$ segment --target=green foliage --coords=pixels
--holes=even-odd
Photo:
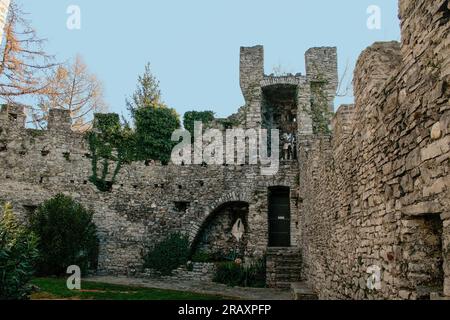
[[[92,175],[89,180],[102,192],[110,191],[116,180],[118,174],[123,165],[134,161],[151,160],[161,161],[164,165],[168,163],[175,143],[171,141],[173,131],[180,128],[180,122],[179,117],[175,110],[167,107],[161,101],[161,96],[159,88],[159,83],[152,74],[148,63],[143,75],[138,77],[138,86],[131,99],[126,101],[134,122],[135,127],[134,131],[126,122],[123,126],[117,114],[95,114],[94,129],[86,135],[91,153],[92,165]]]
[[[317,82],[312,84],[311,89],[311,114],[313,125],[313,134],[329,134],[331,133],[329,125],[332,113],[329,109],[328,98],[325,91],[325,86],[326,82],[325,81],[321,82]]]
[[[11,207],[8,203],[3,209],[3,213],[0,219],[0,300],[20,300],[27,299],[31,291],[30,281],[34,272],[34,263],[38,257],[37,242],[37,238],[33,233],[29,233],[24,227],[20,226],[16,220]]]
[[[215,119],[215,115],[213,111],[204,111],[200,112],[196,111],[189,111],[184,114],[183,121],[183,125],[185,129],[186,130],[190,132],[192,138],[194,135],[194,124],[197,120],[197,122],[202,122],[203,126],[204,129],[208,128],[208,125]]]
[[[250,287],[266,287],[266,268],[265,259],[248,264],[239,264],[235,262],[225,262],[217,264],[217,269],[213,281],[218,283],[225,284],[229,286]]]
[[[224,119],[218,119],[218,121],[217,122],[221,124],[224,128],[226,130],[231,129],[239,125],[239,122],[235,119],[226,118]]]
[[[216,254],[211,254],[207,252],[202,251],[198,251],[191,257],[192,262],[205,263],[220,261],[220,260]]]
[[[179,117],[175,110],[164,106],[159,106],[155,105],[139,109],[133,113],[136,129],[135,138],[138,142],[136,146],[136,154],[138,160],[158,160],[165,164],[169,162],[172,150],[176,143],[171,141],[172,134],[175,130],[180,128],[180,122]]]
[[[131,100],[127,98],[127,106],[133,116],[136,110],[154,105],[162,105],[161,98],[161,93],[159,87],[159,82],[156,78],[152,73],[150,64],[148,63],[145,67],[144,73],[138,77],[138,84],[136,89],[134,93],[131,98]]]
[[[109,191],[114,183],[119,172],[123,164],[131,162],[135,156],[135,135],[129,126],[121,126],[118,114],[95,114],[94,130],[87,133],[87,137],[91,153],[92,169],[92,175],[89,180],[101,191]],[[110,170],[110,164],[115,163],[115,168],[111,174]],[[101,173],[99,176],[99,161],[101,164]]]
[[[38,273],[41,275],[60,275],[65,274],[68,266],[75,265],[79,266],[84,274],[90,269],[95,269],[97,264],[98,250],[98,239],[96,233],[96,227],[92,220],[93,213],[87,210],[81,205],[69,197],[60,194],[55,197],[43,203],[37,210],[31,219],[31,229],[40,239],[38,247],[40,253],[40,257],[38,261]]]
[[[188,238],[177,233],[174,233],[158,244],[144,256],[144,267],[158,271],[161,275],[171,275],[173,270],[187,263],[189,257],[190,251],[189,241]]]

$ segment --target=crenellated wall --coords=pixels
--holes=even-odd
[[[249,258],[269,252],[268,272],[270,281],[288,286],[286,279],[306,280],[322,299],[424,299],[450,297],[450,58],[450,0],[401,0],[399,4],[403,42],[377,42],[361,53],[354,74],[355,105],[341,106],[331,121],[332,135],[313,135],[312,109],[318,83],[331,109],[338,82],[336,48],[312,48],[306,54],[306,75],[268,76],[264,74],[264,51],[262,46],[241,49],[240,83],[246,103],[232,119],[240,119],[239,127],[260,129],[267,117],[267,109],[292,120],[297,129],[298,161],[282,161],[279,172],[273,176],[262,176],[258,165],[184,166],[135,163],[123,167],[111,192],[99,192],[89,181],[92,171],[89,149],[83,135],[71,131],[69,114],[61,110],[51,110],[47,131],[25,129],[25,117],[22,106],[1,107],[0,116],[0,202],[10,201],[24,220],[44,201],[59,192],[70,195],[94,211],[100,238],[100,271],[112,273],[131,273],[142,265],[142,254],[146,246],[154,244],[171,232],[180,231],[206,251],[226,250],[236,244],[230,233],[235,217],[228,205],[239,205],[246,229],[244,249]],[[291,249],[268,248],[269,228],[269,188],[290,186],[291,232]],[[294,274],[276,274],[278,269],[302,269]],[[374,287],[367,281],[374,271],[376,277],[380,276]],[[283,259],[289,260],[291,267],[284,265]]]
[[[356,299],[428,299],[450,294],[450,110],[449,99],[450,47],[449,0],[425,0],[417,1],[401,0],[400,15],[402,22],[402,43],[376,43],[364,51],[358,60],[354,76],[355,106],[342,106],[333,119],[333,137],[314,137],[308,147],[301,150],[300,165],[300,184],[303,197],[301,221],[301,238],[304,261],[304,276],[323,298]],[[370,270],[381,270],[381,288],[372,291],[367,285]]]
[[[154,164],[147,166],[142,162],[123,166],[111,192],[101,192],[88,180],[92,174],[92,165],[88,145],[84,135],[71,131],[68,113],[62,110],[51,110],[47,130],[25,129],[23,107],[15,106],[2,109],[0,113],[0,202],[12,202],[14,209],[25,221],[42,202],[61,192],[71,196],[95,212],[94,219],[98,227],[100,239],[100,271],[112,273],[126,273],[130,270],[138,270],[142,263],[142,254],[146,246],[152,246],[172,232],[179,231],[188,235],[192,241],[204,230],[211,229],[208,224],[210,215],[224,204],[242,202],[249,203],[245,254],[250,257],[263,255],[267,249],[268,237],[267,198],[269,186],[286,186],[292,189],[292,245],[297,245],[298,222],[295,198],[298,188],[297,164],[293,162],[281,163],[279,173],[274,176],[260,176],[260,166],[239,165],[215,166],[179,166],[172,164],[165,166]],[[227,233],[221,236],[233,237],[225,227]],[[187,208],[180,208],[179,203],[187,204]]]

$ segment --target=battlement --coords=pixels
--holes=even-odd
[[[2,105],[0,109],[0,125],[5,126],[10,126],[25,127],[26,117],[26,115],[25,110],[26,106],[18,104],[12,104],[8,105]]]
[[[53,131],[69,131],[71,130],[72,122],[71,116],[69,110],[59,109],[51,109],[49,113],[48,124],[48,130]]]
[[[26,109],[29,107],[24,105],[18,104],[12,104],[8,105],[2,105],[0,109],[0,127],[5,127],[26,128],[26,123],[27,118]],[[71,131],[72,121],[69,110],[59,109],[50,109],[48,117],[48,126],[47,124],[48,131]]]
[[[285,126],[296,127],[295,131],[299,135],[309,135],[313,133],[313,122],[311,116],[312,104],[311,106],[312,87],[317,94],[317,86],[320,86],[318,90],[324,92],[320,96],[325,96],[330,110],[334,110],[334,100],[338,84],[337,57],[337,47],[329,47],[311,48],[305,53],[306,67],[306,76],[300,73],[277,76],[264,74],[264,49],[262,45],[253,47],[242,47],[240,59],[240,81],[242,92],[246,102],[247,110],[247,118],[246,127],[251,128],[266,127],[267,129],[285,127],[284,131],[293,131]],[[289,119],[294,123],[279,124],[272,119],[282,117]],[[292,110],[282,110],[286,101]],[[281,114],[270,115],[279,110]],[[290,96],[285,96],[288,91]]]

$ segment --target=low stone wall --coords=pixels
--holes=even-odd
[[[215,263],[202,263],[194,262],[189,270],[187,266],[183,266],[173,271],[171,276],[162,276],[157,272],[151,269],[147,269],[142,273],[134,273],[130,275],[144,278],[159,279],[173,282],[174,281],[191,281],[212,282],[214,278],[217,269]]]

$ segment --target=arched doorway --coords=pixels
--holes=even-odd
[[[269,247],[291,247],[291,221],[290,198],[290,187],[269,187],[268,204],[269,234]]]

